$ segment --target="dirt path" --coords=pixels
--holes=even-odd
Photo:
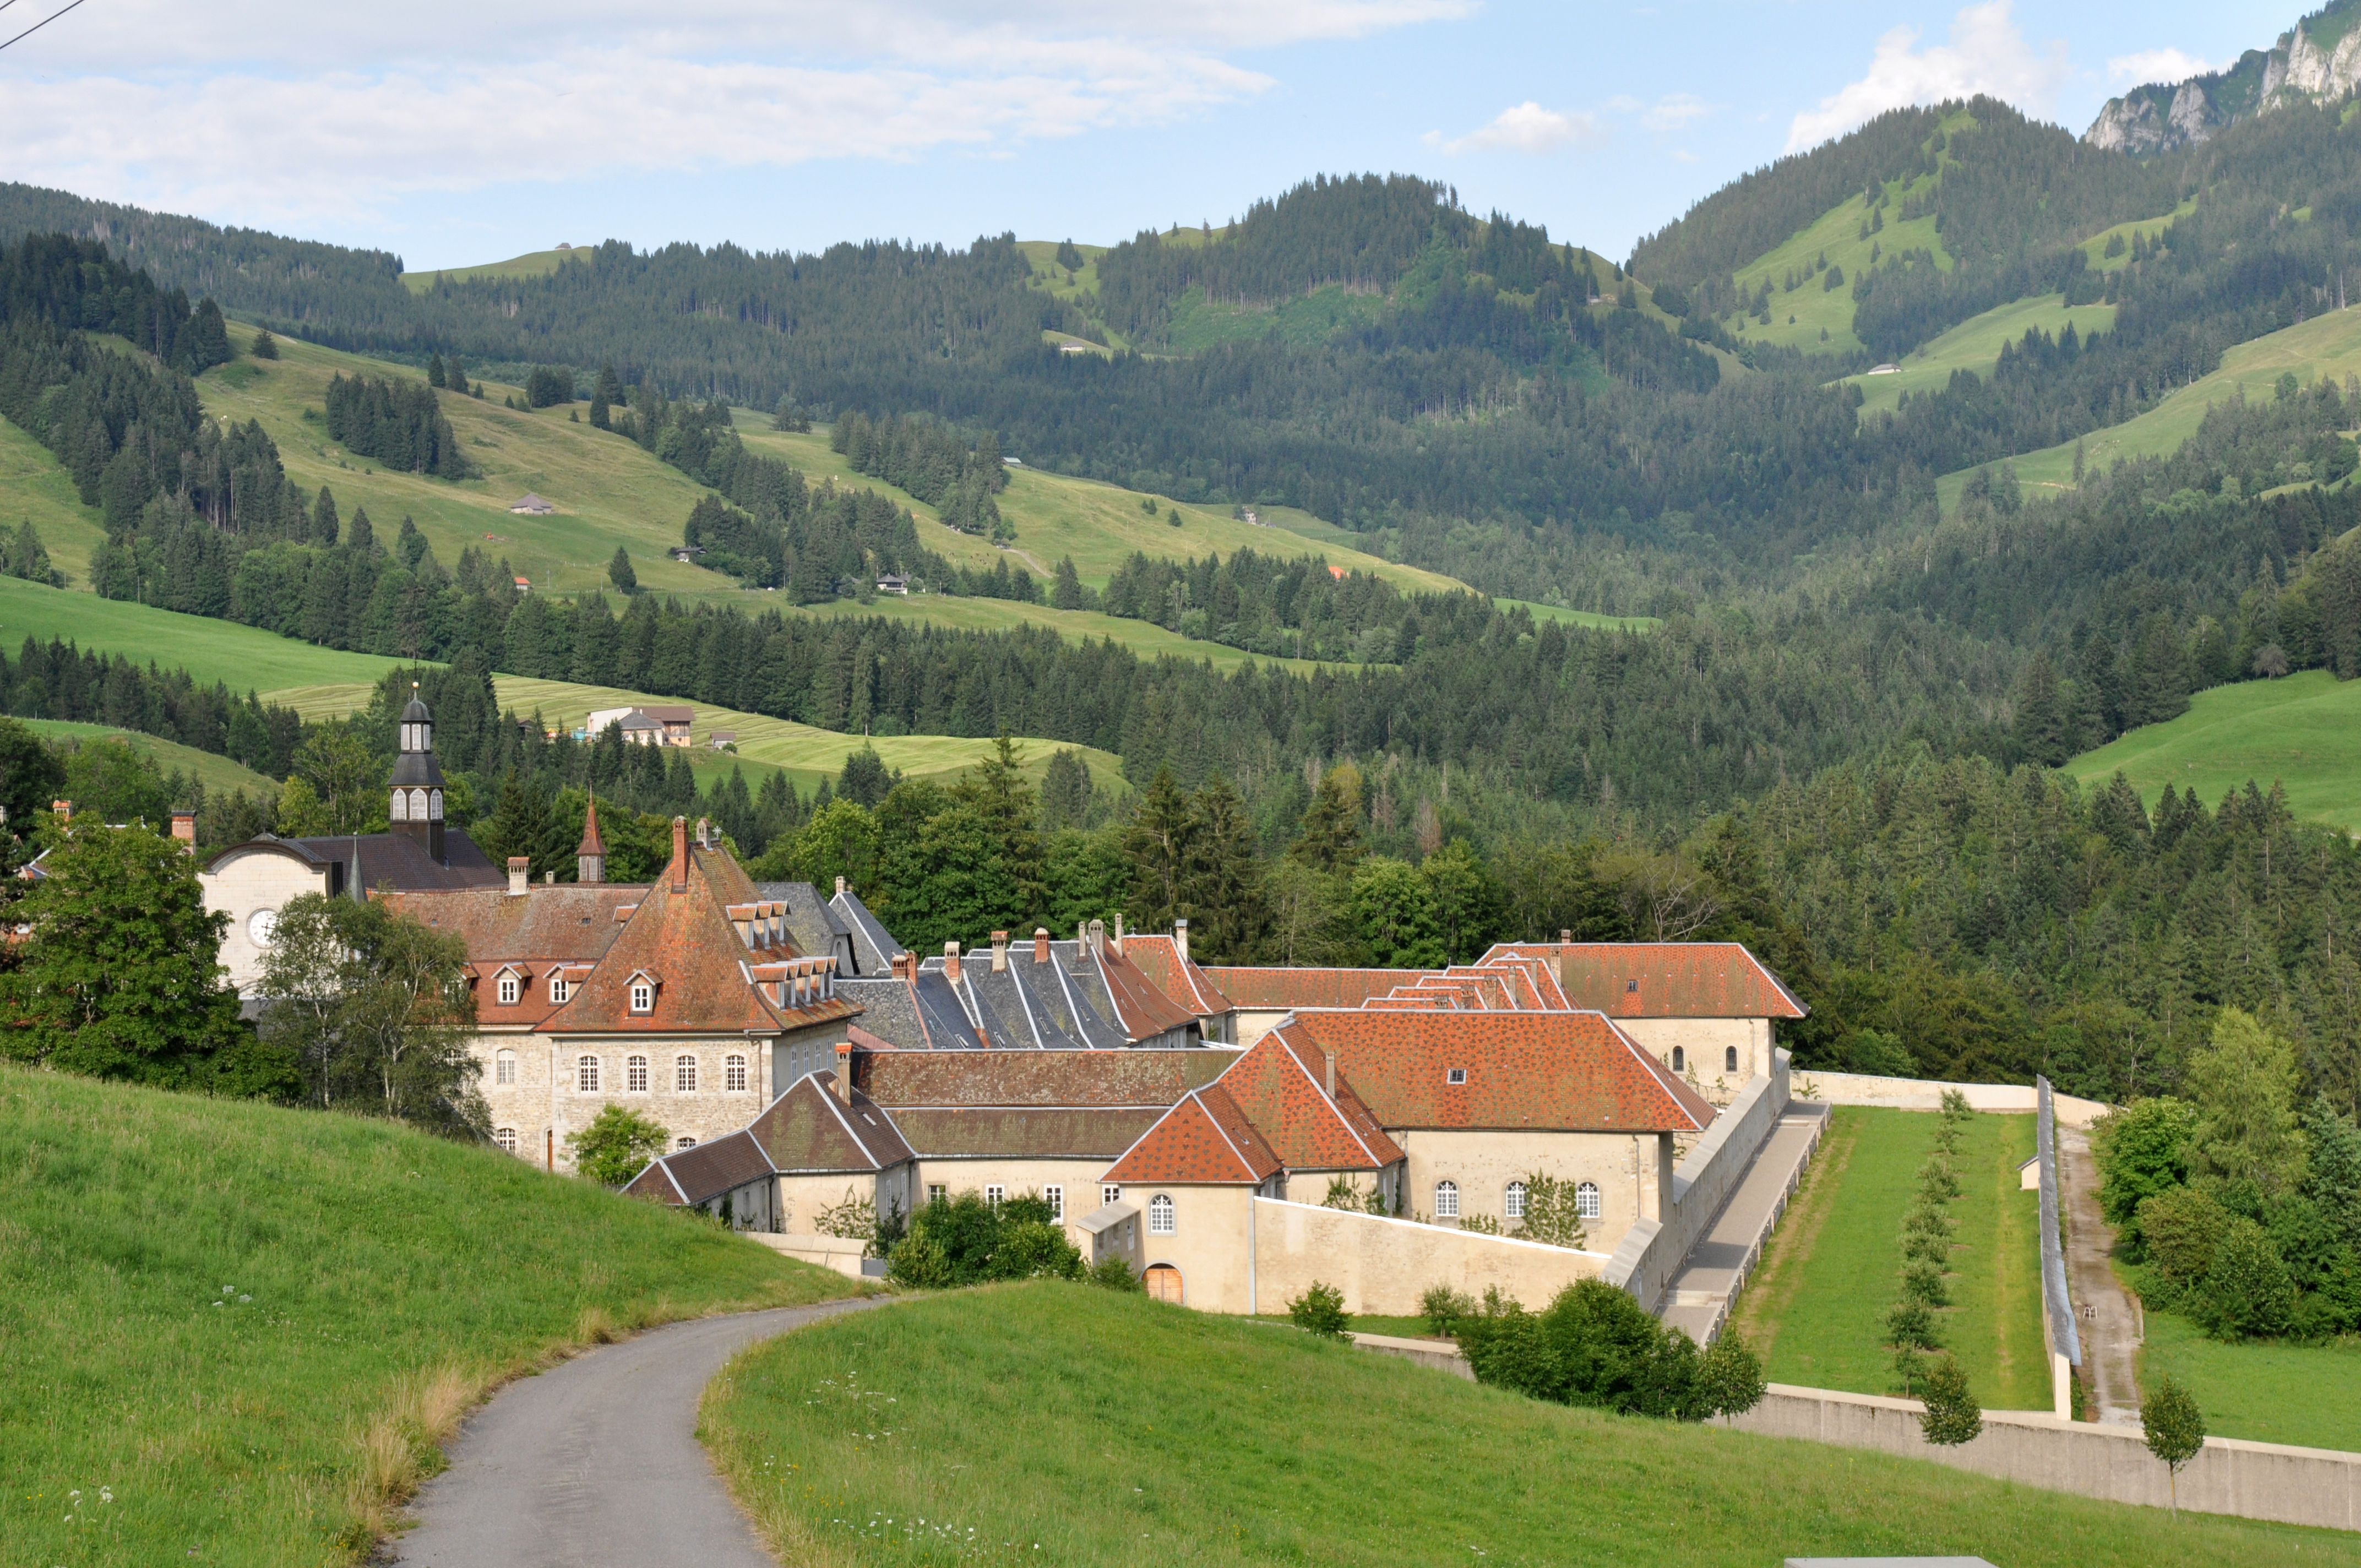
[[[694,1432],[703,1388],[731,1356],[750,1343],[874,1301],[856,1300],[679,1322],[588,1354],[509,1387],[467,1421],[451,1453],[451,1468],[423,1487],[413,1509],[420,1527],[391,1544],[391,1562],[440,1568],[643,1568],[650,1564],[696,1564],[699,1568],[773,1568],[773,1560],[730,1497]]]
[[[2061,1125],[2058,1129],[2059,1179],[2067,1210],[2069,1290],[2075,1306],[2085,1369],[2095,1395],[2101,1422],[2138,1424],[2140,1400],[2136,1374],[2139,1337],[2137,1313],[2116,1279],[2109,1262],[2115,1234],[2103,1219],[2098,1201],[2099,1180],[2087,1131]]]

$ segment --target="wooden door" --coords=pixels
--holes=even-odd
[[[1181,1273],[1172,1266],[1159,1264],[1147,1268],[1144,1277],[1145,1289],[1151,1299],[1180,1304],[1183,1301],[1183,1287]]]

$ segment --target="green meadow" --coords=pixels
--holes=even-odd
[[[426,292],[441,279],[447,278],[456,282],[478,279],[487,279],[546,276],[554,273],[567,260],[576,257],[576,251],[553,249],[525,254],[504,261],[453,269],[402,273],[401,283],[413,294]]]
[[[273,1568],[357,1563],[390,1523],[390,1508],[433,1469],[462,1414],[498,1384],[619,1331],[721,1310],[796,1304],[850,1294],[852,1283],[697,1220],[636,1202],[514,1157],[357,1116],[174,1094],[0,1066],[0,1558],[13,1564],[135,1568],[170,1562]]]
[[[1045,1281],[945,1295],[822,1323],[753,1347],[708,1387],[698,1431],[782,1563],[890,1568],[984,1559],[1112,1568],[1154,1563],[1331,1565],[1559,1564],[1762,1568],[1790,1556],[1974,1555],[2007,1568],[2089,1568],[2361,1560],[2361,1537],[2103,1503],[1983,1478],[1924,1461],[1543,1403],[1298,1332],[1077,1285]]]
[[[196,779],[209,794],[241,791],[275,797],[280,787],[279,782],[249,770],[226,758],[143,733],[96,724],[32,718],[20,720],[49,740],[78,743],[95,740],[116,741],[138,755],[152,759],[164,773],[179,772]]]
[[[2191,1391],[2212,1435],[2348,1452],[2361,1450],[2361,1346],[2347,1339],[2319,1345],[2263,1343],[2225,1343],[2209,1339],[2184,1319],[2164,1312],[2147,1314],[2139,1375],[2143,1389],[2152,1394],[2168,1373]]]
[[[1839,1106],[1801,1190],[1781,1220],[1736,1310],[1733,1324],[1763,1358],[1772,1381],[1880,1395],[1896,1392],[1883,1319],[1899,1293],[1901,1229],[1940,1120],[1933,1113]],[[2017,1165],[2034,1152],[2034,1119],[2029,1115],[1979,1114],[1968,1122],[1957,1163],[1965,1191],[1949,1206],[1958,1224],[1949,1278],[1952,1305],[1937,1312],[1939,1336],[1965,1370],[1978,1399],[1988,1409],[2048,1409],[2051,1395],[2040,1313],[2037,1193],[2020,1190]]]
[[[2137,729],[2067,763],[2067,771],[2087,784],[2101,784],[2120,770],[2151,808],[2167,784],[2193,789],[2209,807],[2251,781],[2263,789],[2280,784],[2296,815],[2350,831],[2361,829],[2361,682],[2340,682],[2329,672],[2311,669],[2276,680],[2240,682],[2196,693],[2188,712],[2171,720]]]
[[[326,649],[224,620],[188,615],[0,576],[0,643],[13,659],[26,637],[69,639],[83,648],[127,655],[167,670],[184,667],[199,682],[225,682],[238,695],[340,682],[366,687],[401,661]]]
[[[2021,300],[1991,310],[1936,337],[1905,357],[1898,373],[1847,377],[1841,384],[1858,386],[1863,394],[1862,413],[1895,409],[1904,392],[1923,393],[1943,389],[1955,370],[1968,369],[1988,379],[2004,344],[2020,341],[2028,330],[2039,329],[2055,339],[2071,323],[2079,337],[2113,329],[2117,306],[2099,304],[2065,308],[2062,293]]]
[[[0,419],[0,523],[13,528],[30,521],[49,554],[54,567],[65,574],[71,585],[87,587],[90,554],[105,540],[103,520],[96,509],[82,506],[71,479],[55,457],[22,429]]]

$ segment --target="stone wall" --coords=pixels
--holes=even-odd
[[[1415,1316],[1422,1291],[1440,1283],[1479,1298],[1490,1285],[1531,1308],[1542,1308],[1569,1283],[1598,1276],[1608,1262],[1606,1254],[1554,1247],[1527,1241],[1272,1199],[1254,1200],[1254,1307],[1192,1300],[1212,1310],[1279,1312],[1316,1280],[1342,1289],[1347,1313],[1384,1316]]]
[[[1774,1051],[1771,1074],[1752,1080],[1710,1126],[1675,1171],[1669,1212],[1660,1219],[1642,1219],[1625,1234],[1602,1275],[1609,1282],[1628,1291],[1651,1310],[1659,1310],[1668,1286],[1746,1173],[1753,1158],[1778,1123],[1789,1102],[1789,1052]]]
[[[1971,1108],[1982,1112],[2033,1113],[2037,1111],[2037,1090],[2032,1086],[1962,1083],[1814,1071],[1797,1073],[1795,1091],[1799,1097],[1833,1104],[1930,1111],[1939,1109],[1943,1091],[1956,1089],[1964,1093]],[[2085,1127],[2110,1109],[2102,1102],[2053,1093],[2056,1119],[2064,1125]]]

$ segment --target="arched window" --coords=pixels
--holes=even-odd
[[[413,788],[410,793],[412,819],[419,821],[428,820],[428,797],[426,790],[423,788]]]
[[[649,1058],[633,1054],[627,1058],[627,1091],[633,1093],[647,1093],[649,1089]]]
[[[599,1091],[600,1079],[600,1058],[591,1055],[583,1055],[577,1059],[577,1088],[579,1092],[595,1093]]]
[[[498,994],[500,1004],[505,1006],[516,1005],[520,998],[521,991],[520,976],[513,971],[501,973],[499,981]]]
[[[630,1000],[631,1011],[635,1014],[646,1014],[653,1011],[653,987],[650,982],[638,981],[631,984],[630,991]]]
[[[504,1151],[512,1154],[517,1153],[518,1138],[516,1130],[512,1127],[501,1127],[495,1129],[494,1139],[496,1146]]]
[[[444,813],[443,791],[436,787],[430,792],[427,817],[430,821],[443,820]]]
[[[747,1058],[741,1055],[730,1055],[725,1060],[725,1090],[730,1092],[744,1092],[748,1087]]]
[[[516,1083],[517,1056],[515,1050],[503,1048],[497,1053],[495,1080],[497,1085],[512,1085]]]
[[[1725,1048],[1725,1071],[1733,1074],[1739,1070],[1739,1055],[1737,1047],[1733,1046]]]
[[[1576,1213],[1578,1218],[1591,1220],[1600,1218],[1600,1189],[1595,1184],[1585,1180],[1577,1185],[1576,1193]]]
[[[569,987],[562,970],[553,970],[549,978],[548,993],[552,1005],[562,1005],[568,1000]]]
[[[686,1150],[695,1146],[697,1141],[695,1137],[684,1135],[677,1139],[675,1145],[675,1151]]]
[[[1444,1180],[1437,1183],[1434,1190],[1434,1214],[1437,1219],[1457,1218],[1460,1212],[1458,1190],[1455,1182]]]
[[[1685,1052],[1683,1047],[1675,1046],[1672,1049],[1671,1061],[1672,1069],[1676,1072],[1684,1071],[1686,1068]]]
[[[1148,1233],[1152,1235],[1173,1235],[1176,1232],[1176,1208],[1173,1201],[1169,1195],[1158,1194],[1151,1198],[1148,1207]]]
[[[409,820],[408,794],[406,790],[397,789],[392,792],[390,803],[390,817],[392,821],[401,822]]]
[[[675,1068],[675,1089],[678,1093],[694,1093],[697,1091],[698,1080],[698,1060],[694,1055],[682,1055],[676,1058]]]
[[[1504,1201],[1504,1218],[1511,1220],[1521,1220],[1524,1217],[1526,1209],[1527,1185],[1521,1181],[1511,1181],[1506,1188]]]

